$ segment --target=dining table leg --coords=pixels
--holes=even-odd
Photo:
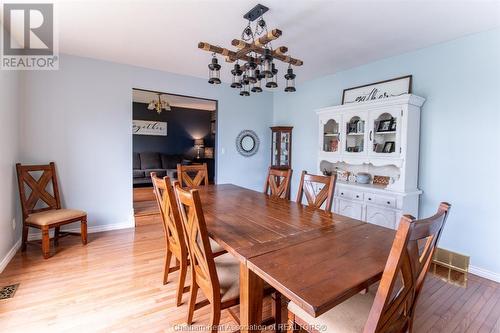
[[[261,278],[248,268],[246,264],[242,263],[240,265],[240,326],[241,324],[240,333],[255,332],[261,332],[258,328],[260,326],[262,319],[262,312],[263,292],[264,282]]]

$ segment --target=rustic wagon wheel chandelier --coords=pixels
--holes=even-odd
[[[240,89],[240,96],[249,96],[251,92],[257,93],[262,92],[263,85],[267,88],[273,89],[278,87],[277,77],[279,73],[274,61],[278,60],[288,64],[288,68],[284,77],[286,81],[285,92],[292,92],[296,91],[295,84],[295,75],[291,66],[302,66],[304,61],[287,56],[288,48],[284,46],[273,49],[271,42],[282,36],[282,31],[278,29],[268,31],[266,22],[262,15],[269,10],[260,3],[243,16],[248,22],[241,35],[241,39],[233,39],[231,44],[239,50],[234,51],[204,42],[199,42],[198,48],[212,53],[212,57],[211,62],[208,66],[209,70],[209,78],[208,82],[211,84],[221,84],[220,73],[221,65],[218,63],[217,54],[224,56],[227,63],[235,63],[231,73],[233,77],[231,87],[236,89]],[[252,22],[256,22],[252,29]],[[245,62],[240,65],[240,61]]]

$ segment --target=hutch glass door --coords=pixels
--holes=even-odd
[[[366,138],[366,132],[367,124],[366,113],[356,114],[344,115],[345,133],[344,152],[355,154],[362,154],[366,153],[365,148]]]
[[[340,119],[336,118],[329,118],[331,119],[326,119],[322,121],[323,126],[322,141],[322,151],[330,153],[339,153],[341,148],[341,123]]]
[[[399,109],[383,109],[372,113],[370,123],[370,133],[369,137],[370,143],[370,154],[375,155],[400,155],[400,142],[401,120],[401,113]]]

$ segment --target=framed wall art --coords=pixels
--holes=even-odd
[[[398,96],[411,93],[412,85],[412,75],[405,76],[359,86],[346,89],[343,90],[342,100],[342,104],[346,104],[363,102],[380,99]]]

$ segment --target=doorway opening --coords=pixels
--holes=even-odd
[[[133,168],[132,172],[133,184],[133,202],[135,221],[136,226],[148,224],[161,223],[158,209],[152,189],[151,172],[156,172],[157,176],[161,178],[167,176],[173,180],[177,179],[177,165],[182,164],[186,165],[207,163],[209,183],[216,183],[217,158],[216,154],[217,136],[217,101],[209,99],[134,88],[132,94],[133,99],[132,118]]]

